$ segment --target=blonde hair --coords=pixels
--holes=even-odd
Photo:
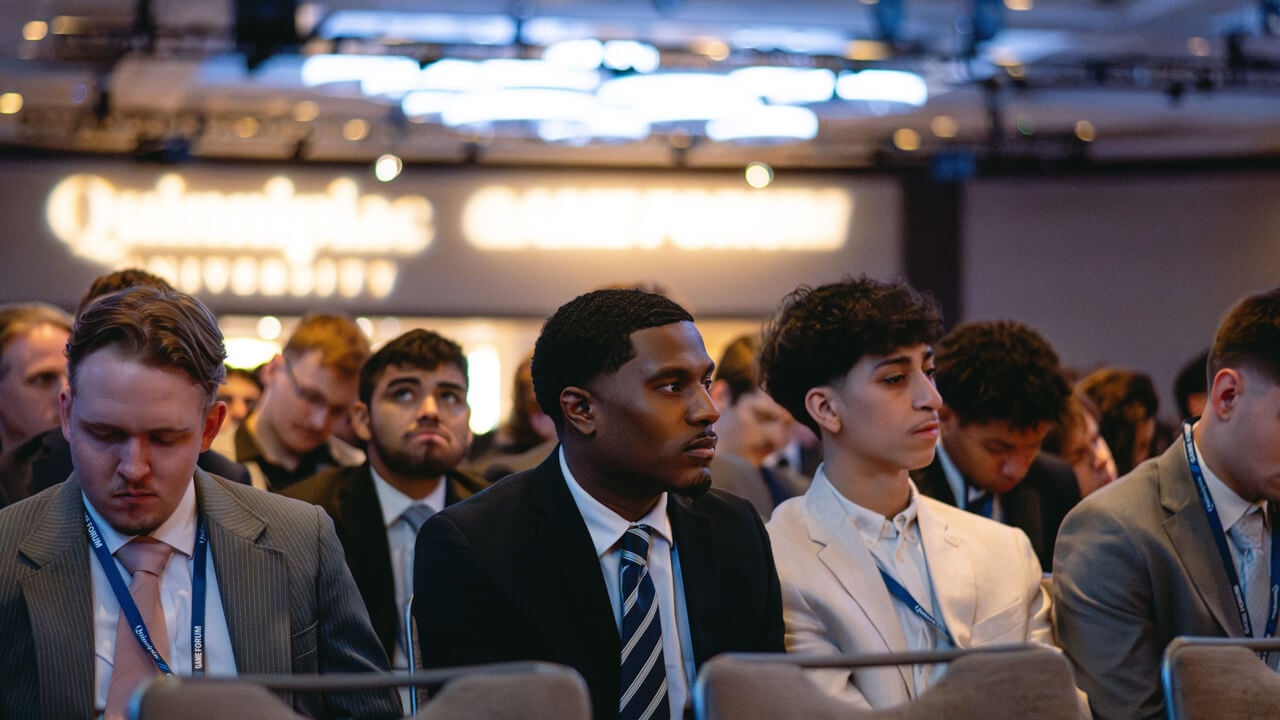
[[[315,350],[321,351],[320,365],[344,377],[355,377],[370,354],[370,342],[358,325],[349,316],[333,314],[309,314],[301,320],[288,341],[283,352],[292,361]]]

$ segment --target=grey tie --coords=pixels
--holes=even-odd
[[[422,504],[414,504],[404,511],[401,517],[410,527],[416,536],[421,527],[436,511],[430,507]]]
[[[1229,535],[1238,552],[1238,571],[1245,595],[1254,638],[1263,637],[1270,604],[1269,571],[1266,555],[1267,548],[1264,539],[1266,535],[1265,516],[1261,508],[1253,507],[1230,528]]]

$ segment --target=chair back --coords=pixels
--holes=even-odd
[[[1171,720],[1253,720],[1260,718],[1280,717],[1280,675],[1261,660],[1257,652],[1270,651],[1273,657],[1280,652],[1280,639],[1181,637],[1170,643],[1163,657],[1162,673],[1167,717]]]
[[[1031,718],[1042,720],[1079,720],[1080,708],[1071,671],[1066,659],[1052,647],[1021,645],[932,652],[841,656],[725,655],[708,662],[700,675],[694,689],[695,712],[698,720],[754,720],[800,718],[819,720],[919,720],[941,718],[953,720],[1009,720]],[[950,662],[945,674],[913,701],[895,707],[872,709],[852,708],[846,701],[826,695],[805,676],[805,669],[871,667]]]
[[[128,717],[132,720],[291,720],[302,718],[278,693],[326,693],[380,690],[401,687],[440,689],[413,717],[417,720],[591,720],[591,707],[586,683],[574,669],[541,661],[484,665],[404,673],[214,677],[158,677],[144,684],[133,696]]]

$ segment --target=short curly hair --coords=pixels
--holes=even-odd
[[[942,319],[938,305],[931,296],[918,292],[904,282],[884,283],[864,275],[816,287],[800,286],[784,298],[778,311],[765,329],[759,361],[761,383],[769,395],[799,420],[816,432],[820,429],[805,408],[805,395],[814,387],[831,383],[847,374],[860,359],[868,355],[885,355],[897,348],[925,343],[932,344],[941,333]]]
[[[945,405],[963,423],[1006,422],[1015,429],[1031,429],[1043,422],[1055,423],[1064,412],[1071,389],[1053,348],[1042,336],[1028,326],[1012,321],[988,321],[962,324],[942,338],[936,349],[935,381]]]
[[[665,296],[633,289],[603,289],[580,295],[562,306],[546,321],[536,342],[531,363],[532,382],[538,404],[560,429],[564,421],[559,400],[561,393],[568,386],[583,386],[597,376],[614,372],[636,355],[630,336],[640,330],[694,320],[689,312]]]

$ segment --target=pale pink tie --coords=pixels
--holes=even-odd
[[[137,537],[116,550],[116,556],[132,575],[130,592],[139,610],[152,642],[163,658],[169,655],[168,635],[160,599],[160,578],[173,551],[171,546],[149,537]],[[106,720],[121,720],[124,716],[130,694],[142,680],[159,672],[154,660],[142,647],[122,611],[119,616],[114,648],[114,665],[108,689],[105,714]]]

